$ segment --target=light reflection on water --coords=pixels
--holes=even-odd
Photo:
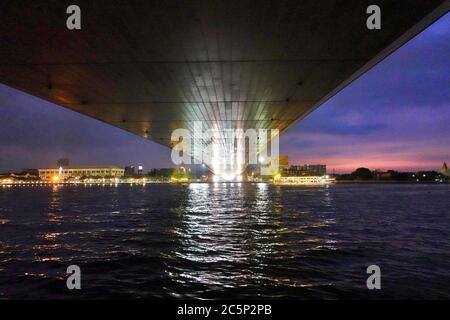
[[[174,254],[184,266],[183,260],[193,263],[193,267],[190,271],[183,266],[184,272],[179,273],[168,271],[174,280],[184,283],[194,278],[200,284],[220,286],[232,288],[244,285],[246,281],[264,277],[260,270],[265,266],[264,257],[272,255],[273,247],[281,245],[277,241],[279,207],[276,200],[280,197],[269,198],[267,184],[258,184],[253,198],[249,204],[249,197],[241,190],[243,184],[189,184],[186,205],[183,210],[181,227],[176,231],[180,238],[180,246]],[[209,267],[197,268],[199,264]],[[226,205],[222,202],[226,199]]]
[[[69,298],[73,295],[65,289],[65,269],[70,264],[79,264],[83,271],[84,287],[81,297],[134,297],[253,298],[264,297],[311,298],[374,297],[365,287],[367,265],[376,263],[382,266],[384,289],[375,298],[398,297],[450,297],[446,283],[450,283],[450,227],[448,186],[378,185],[341,185],[317,187],[276,186],[267,184],[225,183],[187,185],[83,186],[26,187],[2,189],[0,195],[0,297],[21,298]]]

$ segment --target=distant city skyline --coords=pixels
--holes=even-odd
[[[435,23],[291,128],[280,137],[281,154],[288,154],[290,164],[319,163],[326,164],[329,171],[350,172],[359,167],[384,170],[391,169],[404,171],[427,170],[439,170],[445,160],[450,163],[450,13]],[[171,166],[170,149],[93,119],[0,84],[0,171],[19,171],[24,168],[48,167],[61,158],[69,158],[72,165],[109,164],[124,167],[131,164],[144,166],[144,170]]]

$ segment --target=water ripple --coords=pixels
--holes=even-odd
[[[69,264],[78,264],[82,268],[84,283],[81,297],[158,297],[210,299],[215,298],[356,298],[375,297],[365,287],[365,268],[370,264],[379,264],[383,271],[383,289],[375,298],[449,298],[450,268],[450,208],[449,186],[441,185],[420,186],[410,185],[338,185],[325,187],[277,186],[265,184],[210,184],[83,187],[72,186],[31,188],[21,187],[4,189],[0,195],[0,297],[13,298],[72,298],[65,288],[65,270]]]

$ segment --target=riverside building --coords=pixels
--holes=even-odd
[[[39,177],[44,180],[51,180],[57,177],[60,179],[69,179],[85,177],[94,178],[103,178],[120,177],[124,176],[124,169],[115,166],[109,165],[103,166],[81,166],[52,168],[48,168],[38,169]]]

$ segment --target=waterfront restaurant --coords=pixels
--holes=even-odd
[[[124,176],[124,169],[115,166],[108,165],[104,166],[84,166],[57,168],[50,168],[38,169],[39,177],[43,180],[51,180],[57,177],[64,180],[69,179],[84,177],[95,178],[116,177],[120,177]]]

